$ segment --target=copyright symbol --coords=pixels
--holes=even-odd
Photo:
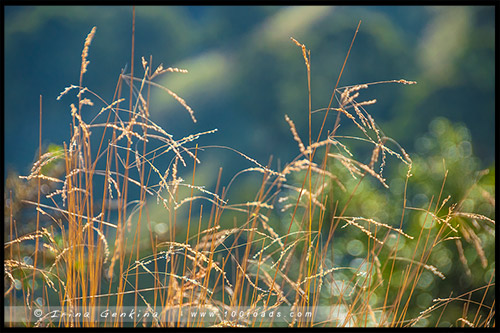
[[[41,317],[43,313],[42,314],[42,310],[39,309],[35,309],[37,310],[34,310],[34,315],[39,318],[40,317]]]

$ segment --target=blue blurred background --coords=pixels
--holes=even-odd
[[[417,138],[425,132],[433,119],[444,116],[454,123],[463,123],[469,129],[474,153],[485,168],[494,163],[494,68],[494,7],[462,6],[429,7],[421,6],[303,6],[215,7],[209,6],[156,7],[138,6],[136,10],[135,75],[142,76],[141,56],[153,58],[153,68],[160,64],[188,69],[190,74],[169,73],[158,81],[185,99],[195,112],[198,122],[194,125],[183,107],[161,90],[153,90],[151,109],[152,119],[177,138],[196,132],[217,128],[218,133],[201,139],[201,143],[231,146],[266,164],[271,155],[283,165],[299,152],[283,116],[287,113],[294,121],[304,142],[308,134],[307,109],[307,78],[301,50],[289,40],[291,35],[311,50],[312,109],[326,108],[359,19],[361,25],[339,86],[402,78],[418,81],[417,85],[377,85],[361,93],[360,100],[377,99],[377,103],[367,108],[385,133],[396,140],[410,153],[419,150]],[[70,125],[69,98],[56,101],[56,97],[70,84],[78,84],[82,48],[86,36],[94,25],[98,28],[89,53],[90,64],[83,83],[107,101],[111,102],[119,73],[126,66],[130,71],[132,8],[117,6],[6,6],[5,11],[5,88],[4,139],[6,174],[9,169],[27,175],[38,145],[39,94],[43,96],[43,142],[60,144],[69,141]],[[215,159],[227,168],[241,169],[240,159],[226,153]],[[318,111],[313,120],[315,134],[324,114]],[[337,115],[331,114],[327,125],[330,130]]]

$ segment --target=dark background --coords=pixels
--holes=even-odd
[[[298,152],[284,118],[285,113],[294,121],[304,141],[307,137],[307,79],[301,51],[288,37],[292,36],[312,50],[312,110],[326,107],[358,22],[362,22],[339,86],[402,78],[418,81],[417,86],[379,85],[362,92],[359,100],[377,98],[378,103],[367,108],[385,133],[400,143],[410,153],[415,150],[415,139],[425,132],[433,119],[441,116],[466,125],[470,130],[474,152],[485,168],[494,162],[494,19],[494,7],[468,6],[425,7],[421,6],[400,6],[296,7],[292,6],[232,7],[149,7],[137,6],[136,10],[135,75],[142,76],[141,56],[153,56],[153,68],[160,64],[189,69],[189,74],[166,73],[159,81],[184,98],[195,111],[198,122],[193,124],[185,109],[161,90],[153,90],[151,110],[152,119],[177,138],[196,132],[217,128],[218,132],[200,143],[225,145],[240,150],[265,164],[271,155],[283,163],[292,159]],[[97,32],[90,48],[88,69],[83,83],[107,101],[111,101],[119,73],[126,66],[130,70],[132,8],[116,6],[6,6],[5,11],[5,79],[4,142],[6,172],[12,169],[23,175],[29,171],[38,147],[39,95],[43,97],[43,142],[61,144],[69,139],[70,124],[69,97],[56,102],[56,98],[69,84],[78,84],[82,48],[86,35],[97,25]],[[241,169],[239,157],[233,160],[225,154],[215,158],[227,168]],[[312,121],[316,132],[324,113],[317,113]],[[332,128],[336,116],[332,113],[326,126]]]

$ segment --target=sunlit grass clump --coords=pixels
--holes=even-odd
[[[276,168],[271,160],[262,163],[230,147],[201,146],[197,143],[201,136],[208,137],[218,129],[209,129],[177,139],[150,117],[150,94],[156,88],[173,97],[196,123],[195,111],[175,92],[153,81],[163,75],[186,75],[188,70],[157,65],[142,56],[141,67],[119,75],[115,93],[109,101],[83,85],[83,78],[88,66],[88,53],[96,28],[85,38],[79,82],[64,89],[58,100],[75,99],[68,107],[72,117],[72,129],[69,141],[45,148],[40,144],[38,157],[29,175],[8,179],[6,195],[5,278],[6,326],[173,326],[192,327],[215,326],[325,326],[330,327],[495,326],[494,254],[487,252],[494,247],[494,191],[480,183],[484,170],[458,198],[447,194],[448,170],[445,162],[435,178],[429,178],[437,192],[425,194],[421,207],[408,200],[413,174],[421,178],[422,157],[416,163],[398,143],[384,133],[367,110],[377,101],[362,99],[363,92],[375,83],[413,85],[417,82],[401,79],[339,87],[340,75],[327,106],[317,110],[311,109],[311,54],[304,44],[292,38],[304,60],[309,98],[303,120],[282,116],[290,128],[290,140],[297,145],[297,158]],[[249,165],[237,173],[228,184],[221,184],[222,165],[214,188],[207,188],[196,179],[204,163],[199,153],[221,148]],[[249,176],[257,187],[252,200],[237,203],[227,194],[245,190],[236,179]],[[481,273],[468,290],[446,275],[457,276],[461,270],[471,276]],[[308,136],[302,139],[294,125],[297,121],[310,123]],[[162,221],[152,220],[149,214],[161,208]],[[452,291],[444,296],[436,286],[445,283]],[[388,163],[396,171],[394,180],[386,177]],[[315,129],[311,118],[320,116],[321,128]],[[360,152],[351,148],[353,142],[364,147]],[[466,209],[473,207],[486,211],[482,214]]]

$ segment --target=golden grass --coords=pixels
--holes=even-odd
[[[109,103],[81,84],[87,68],[89,47],[96,31],[95,26],[84,42],[79,84],[66,87],[57,100],[77,89],[78,107],[70,103],[73,126],[71,138],[61,151],[41,154],[24,180],[54,183],[42,202],[39,182],[37,189],[38,200],[26,199],[24,203],[35,207],[37,214],[36,231],[19,236],[11,204],[9,238],[4,244],[6,255],[4,262],[6,279],[10,286],[5,293],[11,306],[17,305],[16,281],[22,281],[22,302],[25,309],[24,326],[96,327],[151,326],[167,327],[328,326],[412,326],[451,302],[462,301],[472,308],[474,301],[464,298],[476,291],[483,292],[483,301],[493,282],[466,295],[440,299],[415,318],[409,319],[407,313],[418,282],[425,270],[442,280],[446,276],[428,261],[432,250],[446,240],[455,240],[462,265],[468,269],[459,233],[476,248],[484,268],[487,261],[479,238],[472,227],[451,223],[458,217],[495,223],[494,219],[478,214],[462,212],[453,204],[445,216],[439,215],[449,196],[434,210],[406,206],[406,189],[413,162],[402,147],[396,152],[384,144],[396,142],[383,134],[365,108],[377,100],[356,102],[362,90],[379,83],[415,84],[404,79],[349,86],[338,88],[340,73],[316,140],[312,136],[311,116],[323,110],[311,110],[310,63],[311,54],[306,46],[291,38],[301,49],[307,72],[309,99],[309,134],[306,141],[301,139],[292,120],[285,114],[293,139],[298,145],[298,157],[277,171],[230,147],[188,145],[216,129],[186,136],[177,140],[149,118],[149,99],[151,87],[165,91],[184,107],[196,123],[194,112],[183,99],[171,90],[151,81],[164,73],[188,73],[182,69],[159,66],[151,73],[152,60],[142,58],[143,78],[123,73],[119,76],[115,94]],[[368,176],[389,188],[383,173],[387,155],[394,156],[408,167],[400,225],[395,226],[370,217],[346,216],[348,208],[361,182]],[[253,165],[237,173],[226,187],[220,187],[221,169],[214,191],[197,184],[198,151],[224,147]],[[340,266],[334,261],[336,236],[343,228],[362,233],[366,246],[366,256],[358,268]],[[253,200],[233,204],[226,195],[234,179],[247,172],[257,172],[261,178],[260,187]],[[480,301],[473,320],[467,308],[457,321],[469,327],[494,326],[494,304],[487,305]],[[418,236],[404,231],[403,218],[413,210],[440,224],[437,236],[422,228]],[[149,215],[154,198],[165,210],[164,216],[168,231],[164,241],[155,234]],[[351,138],[374,145],[368,164],[360,162],[341,140]],[[46,313],[33,320],[33,309],[44,308],[42,304],[66,313],[89,310],[89,317],[66,316],[54,318]],[[252,315],[282,309],[304,313],[310,310],[322,320],[297,316],[287,319]],[[99,318],[98,306],[118,311],[143,310],[144,316],[130,320],[125,316]],[[361,137],[337,135],[341,114],[361,131]],[[36,239],[33,264],[21,261],[25,243]],[[337,112],[337,120],[325,139],[321,137],[329,111]],[[401,237],[413,244],[410,257],[397,254]],[[54,163],[62,165],[62,174],[44,175],[41,170]],[[121,106],[126,100],[122,95],[123,82],[130,86],[129,109]],[[170,164],[161,168],[155,161],[162,155],[172,156]],[[357,181],[355,187],[350,189],[340,165]],[[213,311],[214,317],[185,315],[195,310]],[[336,288],[341,291],[326,304],[322,295]],[[191,182],[185,182],[181,175],[192,162]],[[17,327],[21,323],[11,316],[5,324]],[[88,93],[105,105],[99,108],[88,97]],[[47,217],[47,227],[39,226],[40,214]],[[86,122],[90,112],[81,108],[96,109],[94,118]],[[240,319],[229,316],[233,311],[245,313]],[[487,319],[478,314],[482,308],[489,309]],[[153,149],[147,147],[153,140],[161,145]],[[341,206],[336,189],[346,200]],[[282,217],[283,227],[276,223],[277,215]],[[340,107],[330,107],[335,97]],[[395,289],[391,279],[399,279]],[[145,314],[160,314],[150,319]],[[35,281],[45,284],[37,289]],[[396,238],[392,247],[387,240]]]

